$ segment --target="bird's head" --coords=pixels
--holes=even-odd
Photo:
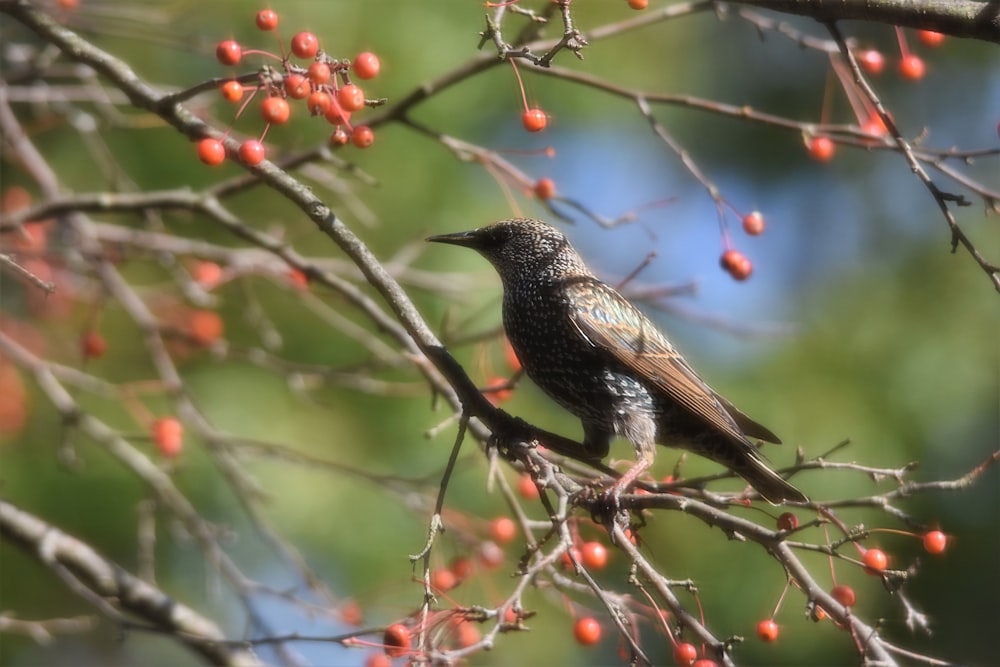
[[[428,241],[463,246],[476,250],[492,264],[506,283],[524,278],[531,279],[542,278],[546,276],[590,275],[581,259],[563,233],[548,224],[534,219],[517,218],[500,221],[471,231],[428,237]]]

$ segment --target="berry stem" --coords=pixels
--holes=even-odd
[[[515,61],[513,59],[509,60],[515,75],[518,81],[519,88],[521,93],[523,107],[525,111],[529,110],[528,101],[527,103],[526,94],[522,79]]]

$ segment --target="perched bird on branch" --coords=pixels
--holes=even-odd
[[[656,443],[686,449],[721,464],[747,480],[768,502],[807,501],[805,496],[770,468],[748,437],[779,443],[777,436],[735,408],[731,403],[712,390],[694,371],[659,329],[620,293],[596,277],[560,231],[538,220],[520,218],[501,221],[472,231],[430,237],[428,241],[469,247],[484,256],[498,272],[503,284],[503,321],[506,334],[527,375],[556,402],[581,419],[584,431],[582,458],[600,459],[606,456],[613,436],[626,437],[635,447],[637,461],[610,490],[615,500],[653,463]]]

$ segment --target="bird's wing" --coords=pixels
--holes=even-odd
[[[621,363],[691,412],[738,443],[747,443],[745,433],[774,442],[779,442],[775,435],[733,407],[731,403],[715,393],[696,373],[652,322],[614,289],[596,279],[566,284],[571,320],[581,335],[593,345],[606,351]]]

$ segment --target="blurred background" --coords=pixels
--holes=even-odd
[[[851,439],[833,458],[893,469],[918,460],[913,481],[959,478],[996,450],[1000,436],[1000,296],[963,248],[952,254],[947,226],[931,195],[896,152],[841,146],[829,163],[811,160],[800,133],[675,106],[656,107],[656,117],[740,213],[762,210],[768,227],[758,238],[743,235],[737,215],[726,213],[732,243],[753,261],[753,276],[738,283],[718,267],[723,247],[716,204],[628,101],[521,68],[527,99],[550,114],[546,131],[530,135],[520,126],[521,94],[509,66],[484,71],[413,109],[412,119],[432,129],[495,151],[533,179],[553,178],[559,193],[608,218],[633,213],[635,221],[608,229],[556,200],[568,222],[474,162],[462,162],[439,143],[400,124],[380,127],[374,147],[338,151],[357,171],[325,166],[338,191],[317,184],[316,192],[382,258],[414,256],[412,268],[446,275],[447,293],[405,281],[409,295],[478,383],[506,372],[499,330],[500,285],[489,265],[473,253],[421,244],[429,234],[469,229],[518,213],[559,223],[594,269],[614,284],[654,255],[629,287],[674,286],[674,295],[643,303],[708,382],[786,441],[768,454],[779,466],[792,463],[796,447],[811,458]],[[375,376],[396,388],[390,396],[330,385],[296,393],[283,374],[240,357],[195,350],[178,362],[191,395],[213,425],[230,433],[344,465],[341,470],[248,452],[242,459],[267,496],[262,509],[344,601],[360,604],[366,626],[389,623],[411,612],[422,596],[407,556],[423,545],[433,495],[454,439],[454,425],[424,435],[448,417],[412,370],[379,370]],[[809,122],[855,122],[826,56],[723,11],[662,22],[590,45],[582,62],[563,52],[557,64],[643,90],[692,95]],[[904,610],[875,578],[838,564],[837,578],[858,590],[858,609],[895,643],[964,665],[995,661],[995,606],[1000,590],[995,555],[1000,548],[1000,480],[994,467],[966,492],[921,494],[901,504],[906,511],[954,537],[944,557],[928,557],[914,537],[879,532],[868,541],[890,552],[893,566],[920,565],[907,597],[930,615],[931,637],[907,630]],[[858,661],[851,638],[831,624],[807,620],[801,594],[791,590],[776,618],[783,633],[774,645],[756,640],[753,627],[773,611],[786,579],[775,562],[684,515],[662,512],[645,528],[646,550],[668,576],[695,580],[708,623],[721,636],[746,636],[735,657],[742,664],[844,664]],[[25,422],[0,434],[0,493],[135,571],[140,511],[156,513],[141,484],[86,438],[73,438],[79,468],[58,464],[68,431],[26,373]],[[995,191],[1000,184],[1000,54],[995,45],[951,38],[932,50],[907,32],[909,47],[928,63],[925,78],[909,82],[896,75],[897,39],[891,26],[844,24],[847,35],[886,54],[886,72],[871,79],[904,135],[936,148],[993,149],[970,164],[950,163]],[[480,2],[423,3],[275,1],[282,37],[310,29],[336,58],[371,49],[381,57],[382,73],[366,88],[391,102],[475,56],[485,10]],[[128,109],[113,123],[88,104],[14,105],[22,123],[70,192],[200,187],[240,173],[239,166],[204,167],[188,141],[147,114]],[[154,83],[179,89],[228,72],[212,55],[221,38],[274,50],[274,37],[253,27],[257,4],[242,2],[82,2],[64,21]],[[18,330],[47,358],[122,384],[148,380],[153,372],[135,327],[115,303],[101,295],[38,304],[26,286],[3,274],[3,330]],[[230,346],[260,347],[264,320],[282,340],[277,354],[289,361],[355,371],[369,363],[367,350],[326,324],[295,287],[269,276],[246,274],[213,290]],[[254,529],[202,443],[193,438],[170,467],[176,482],[204,516],[227,530],[227,549],[248,574],[278,589],[300,589],[303,581]],[[0,665],[182,665],[198,661],[167,638],[100,625],[99,631],[42,645],[12,634],[0,635]],[[156,574],[164,590],[218,620],[232,638],[258,632],[187,535],[164,515],[157,525]],[[570,614],[549,591],[529,595],[531,632],[504,635],[492,652],[473,655],[470,664],[607,664],[619,661],[611,624],[598,647],[584,649],[572,641]],[[447,498],[449,530],[440,540],[435,562],[473,553],[489,519],[509,511],[500,496],[487,492],[485,457],[467,445]],[[30,619],[93,612],[32,560],[0,542],[0,608]],[[226,202],[252,228],[276,232],[308,258],[344,258],[298,211],[269,189],[256,187]],[[153,305],[184,301],[174,281],[178,258],[125,255],[119,269]],[[274,634],[332,635],[352,630],[342,614],[304,612],[266,597],[258,610]],[[951,210],[987,260],[1000,261],[1000,230],[981,200],[931,170],[942,190],[965,193],[973,205]],[[894,487],[851,471],[816,471],[795,478],[813,499],[865,496]],[[580,425],[525,381],[504,407],[538,425],[577,438]],[[497,603],[507,595],[521,549],[513,543],[502,566],[472,579],[449,595],[458,603]],[[301,116],[267,134],[274,151],[292,153],[324,141],[330,126]],[[161,232],[233,246],[243,243],[209,220],[180,213],[163,216]],[[155,453],[123,402],[79,393],[81,405]],[[624,1],[573,3],[581,31],[636,16]],[[305,642],[294,647],[312,665],[362,665],[370,652]],[[82,362],[77,338],[96,318],[109,349],[103,357]],[[189,105],[224,128],[234,109],[209,93]],[[0,182],[39,194],[13,155],[4,154]],[[844,511],[847,523],[905,529],[881,513]],[[371,326],[341,298],[318,289],[314,296],[348,319]],[[627,564],[619,555],[599,577],[626,589]],[[645,646],[658,664],[671,661],[668,641],[652,633]],[[252,108],[235,123],[236,132],[257,133],[261,124]],[[34,39],[4,16],[4,43]],[[678,453],[661,449],[654,474],[670,474]],[[812,20],[780,17],[796,30],[826,37]],[[132,227],[148,225],[136,216],[100,215],[101,222]],[[154,394],[143,401],[155,415],[168,412],[169,400]],[[687,459],[684,475],[712,472],[711,464]],[[525,504],[536,519],[545,517],[538,502]],[[825,561],[808,560],[822,582]],[[401,493],[388,490],[386,477],[401,480]],[[612,456],[630,459],[629,447],[617,445]],[[510,36],[523,25],[511,15]]]

